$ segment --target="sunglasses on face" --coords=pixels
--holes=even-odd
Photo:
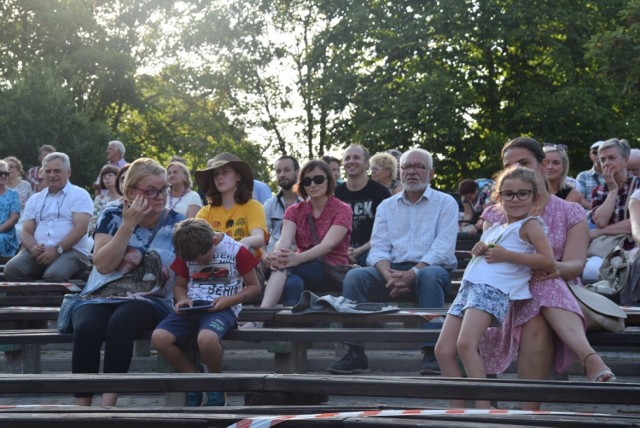
[[[10,172],[6,171],[0,171],[0,176],[7,177],[10,175]]]
[[[524,201],[529,199],[533,192],[532,190],[527,189],[523,189],[516,192],[506,190],[508,191],[503,191],[499,192],[501,199],[505,201],[513,201],[515,197],[520,201]]]
[[[315,175],[317,176],[309,177],[304,177],[301,182],[304,187],[308,187],[309,186],[313,183],[319,185],[324,183],[327,177],[322,175]]]

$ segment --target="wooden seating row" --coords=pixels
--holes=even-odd
[[[267,323],[268,328],[254,329],[234,329],[225,336],[225,341],[268,342],[267,346],[274,354],[276,373],[305,373],[307,369],[307,350],[312,342],[326,342],[355,341],[383,343],[419,343],[437,340],[440,331],[417,328],[419,323],[427,317],[444,315],[444,310],[430,311],[427,315],[423,309],[413,311],[407,310],[396,313],[363,315],[359,314],[335,314],[325,313],[300,315],[292,313],[288,310],[263,310],[256,308],[242,311],[241,321],[261,321]],[[12,345],[16,347],[13,351],[5,354],[5,359],[11,359],[10,367],[19,372],[39,371],[40,366],[40,346],[49,343],[72,343],[73,335],[60,333],[56,330],[46,329],[19,330],[0,330],[0,345]],[[624,333],[596,332],[587,333],[592,345],[604,347],[640,347],[640,329],[629,326]],[[333,328],[321,327],[333,323],[364,323],[363,328]],[[638,322],[640,315],[636,314],[629,317],[634,322]],[[148,340],[148,334],[139,339]]]

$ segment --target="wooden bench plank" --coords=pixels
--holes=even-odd
[[[363,376],[345,376],[286,374],[244,374],[230,373],[208,374],[147,374],[129,373],[125,374],[50,374],[46,376],[30,375],[0,375],[0,394],[43,394],[104,391],[126,393],[225,390],[229,392],[262,391],[279,392],[316,392],[331,395],[342,395],[445,399],[518,401],[562,402],[637,405],[637,399],[640,395],[640,383],[604,383],[553,381],[536,381],[497,379],[475,379],[431,377]]]

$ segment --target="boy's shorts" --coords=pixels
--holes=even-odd
[[[508,295],[488,284],[478,284],[463,280],[462,286],[450,308],[447,313],[454,316],[463,317],[464,311],[468,308],[474,308],[490,314],[494,317],[494,321],[491,326],[500,326],[505,318],[509,308],[510,301]]]
[[[178,346],[184,346],[192,342],[200,331],[205,329],[213,331],[221,340],[229,330],[237,327],[237,320],[231,309],[215,312],[189,312],[182,314],[172,313],[166,316],[158,325],[155,329],[163,329],[174,335],[177,339]],[[194,302],[194,306],[203,304],[207,302]]]

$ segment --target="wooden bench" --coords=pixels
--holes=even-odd
[[[259,320],[271,324],[270,328],[240,330],[236,329],[231,331],[225,336],[224,341],[267,342],[267,348],[274,353],[275,369],[277,373],[305,373],[307,369],[307,349],[312,342],[324,342],[359,341],[377,343],[420,343],[429,341],[436,342],[440,331],[391,325],[387,328],[344,328],[298,327],[299,323],[321,325],[339,322],[354,323],[419,323],[423,318],[412,313],[400,313],[364,315],[358,314],[317,314],[293,315],[287,310],[256,310],[244,312],[243,320]],[[61,334],[57,330],[43,329],[34,330],[7,330],[0,332],[0,344],[20,345],[19,349],[5,357],[13,360],[10,365],[15,372],[27,369],[38,370],[40,366],[40,346],[49,343],[72,343],[73,334]],[[625,333],[593,332],[588,333],[589,342],[594,346],[607,347],[640,347],[640,329],[629,327]],[[139,339],[148,340],[148,334]]]
[[[625,404],[637,405],[640,394],[640,383],[604,383],[557,381],[537,381],[502,379],[477,379],[430,377],[382,376],[335,376],[292,374],[248,374],[228,373],[206,374],[150,374],[129,373],[125,374],[90,374],[0,375],[0,394],[68,394],[76,392],[90,392],[103,391],[121,393],[153,393],[158,392],[223,390],[229,392],[263,391],[274,392],[316,392],[331,395],[394,397],[438,399],[560,402],[571,403]]]

